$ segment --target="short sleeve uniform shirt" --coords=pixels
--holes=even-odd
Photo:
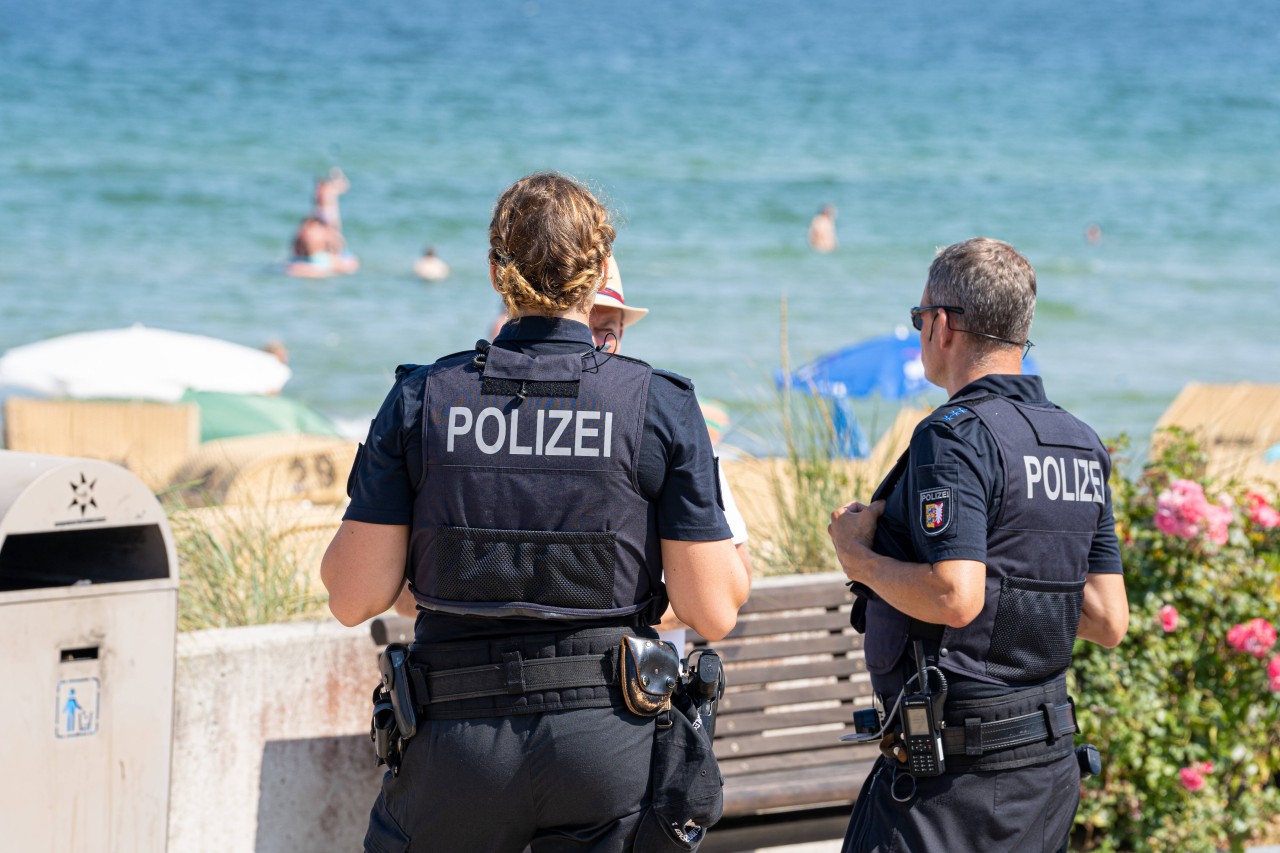
[[[705,423],[690,382],[656,371],[649,386],[637,476],[641,490],[655,510],[660,538],[681,541],[711,541],[731,538],[718,493],[716,465]],[[409,525],[423,470],[422,414],[426,367],[403,367],[397,371],[396,382],[371,425],[369,434],[357,457],[347,486],[351,500],[343,519],[379,524]],[[582,352],[593,347],[589,328],[580,322],[532,316],[505,324],[493,345],[533,355]],[[434,613],[419,613],[418,638],[439,640],[548,631],[546,620],[495,619]],[[553,630],[562,631],[597,623],[555,622]]]

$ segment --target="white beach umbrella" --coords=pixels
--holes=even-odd
[[[10,349],[0,359],[0,386],[53,397],[90,398],[114,398],[177,401],[187,389],[264,395],[278,392],[291,376],[291,370],[270,353],[219,339],[134,325],[128,328],[70,334]]]

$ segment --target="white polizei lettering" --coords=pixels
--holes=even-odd
[[[1089,472],[1087,460],[1075,459],[1075,473],[1077,485],[1077,499],[1081,501],[1092,501],[1093,499],[1089,489]]]
[[[1046,497],[1051,500],[1058,500],[1062,485],[1062,472],[1058,465],[1058,460],[1048,455],[1043,461],[1044,474],[1043,481]],[[1050,473],[1053,473],[1053,482],[1050,486]]]
[[[612,412],[605,412],[604,426],[603,457],[608,458],[611,456],[611,435],[613,415]]]
[[[471,430],[472,423],[472,413],[467,407],[451,407],[449,411],[449,424],[447,432],[446,452],[453,452],[455,436],[464,435]]]
[[[1039,458],[1032,456],[1024,456],[1024,465],[1026,470],[1027,482],[1027,497],[1030,501],[1034,496],[1034,483],[1042,481],[1042,467]]]
[[[486,454],[493,454],[498,452],[506,441],[506,422],[501,411],[493,407],[485,407],[476,418],[475,431],[475,437],[478,448]],[[492,418],[498,424],[498,436],[496,441],[491,444],[485,441],[483,431],[486,418]]]
[[[1094,487],[1092,500],[1100,504],[1105,502],[1105,496],[1101,473],[1101,467],[1099,461],[1091,461],[1089,464],[1089,475]]]
[[[601,412],[595,411],[582,410],[577,412],[575,429],[574,446],[574,456],[599,456],[600,452],[598,448],[582,446],[584,437],[593,437],[599,434],[599,428],[584,426],[584,421],[598,419]]]
[[[545,410],[538,410],[537,417],[535,441],[535,455],[543,455],[544,423]]]
[[[553,432],[545,445],[544,452],[546,456],[568,456],[573,454],[570,447],[559,447],[558,443],[566,428],[573,419],[573,412],[569,410],[548,410],[548,417],[559,419],[560,423]]]
[[[533,450],[532,446],[522,446],[518,444],[518,421],[519,409],[514,409],[511,415],[511,424],[509,453],[512,455],[531,455]]]
[[[1062,500],[1067,501],[1072,501],[1076,500],[1074,489],[1067,484],[1067,473],[1068,467],[1065,463],[1065,458],[1058,456],[1059,471],[1062,479],[1061,486],[1061,492]]]

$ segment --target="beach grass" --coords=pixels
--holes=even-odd
[[[175,539],[181,582],[179,590],[179,631],[245,626],[324,617],[326,597],[314,582],[312,569],[319,561],[322,543],[312,538],[293,536],[280,507],[271,505],[247,506],[216,505],[195,509],[167,501],[170,525]]]
[[[769,466],[769,490],[775,512],[772,527],[756,540],[755,555],[765,574],[797,574],[836,571],[839,567],[827,530],[831,511],[864,491],[866,473],[861,465],[853,465],[839,453],[835,427],[828,408],[821,399],[812,395],[785,391],[778,395],[786,459]]]

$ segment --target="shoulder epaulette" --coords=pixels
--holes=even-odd
[[[653,369],[649,363],[637,358],[626,356],[619,354],[610,354],[610,358],[615,358]]]
[[[927,420],[953,429],[961,423],[977,416],[971,408],[995,398],[995,395],[988,395],[962,400],[947,404],[936,409]]]
[[[654,375],[661,376],[683,390],[693,390],[694,386],[692,380],[673,372],[654,368],[653,371]]]
[[[443,356],[437,359],[436,364],[463,356],[475,357],[476,352],[475,348],[462,351],[460,351]]]
[[[395,370],[395,379],[398,381],[414,371],[422,367],[422,365],[412,364],[401,364]]]

